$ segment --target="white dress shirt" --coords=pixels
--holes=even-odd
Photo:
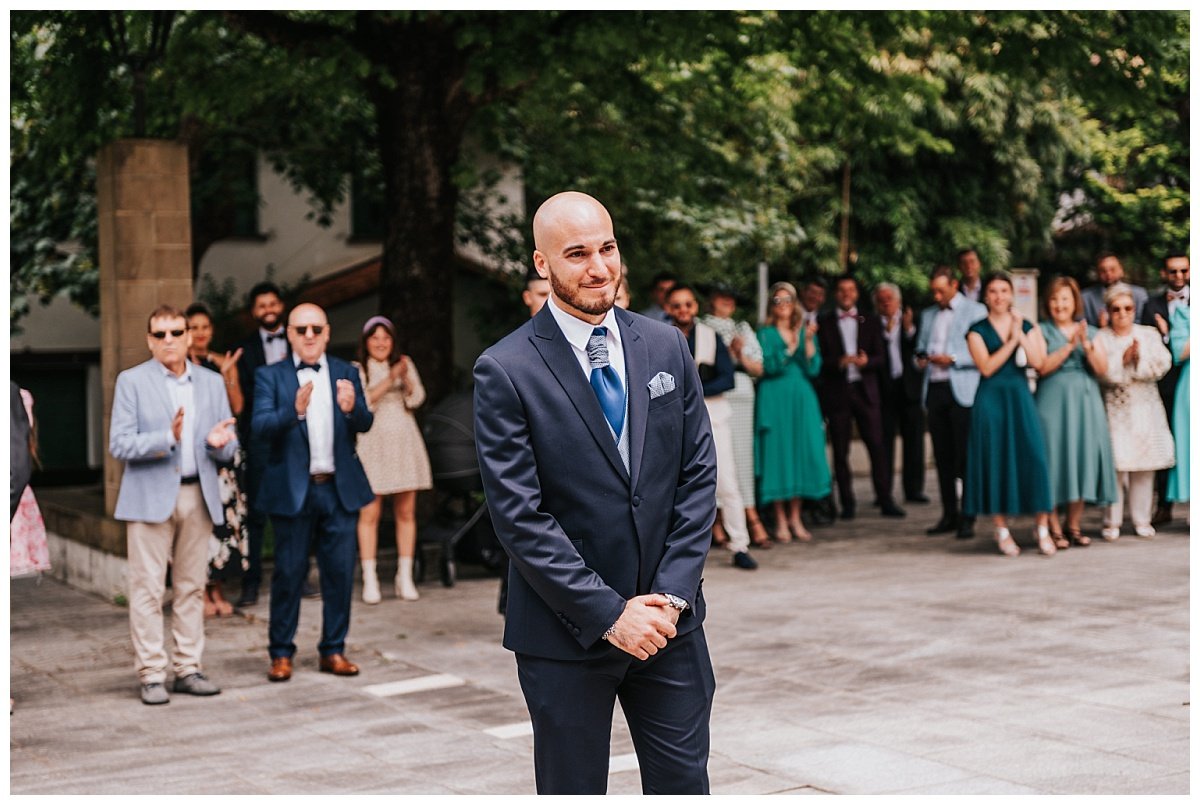
[[[305,420],[307,426],[310,455],[309,474],[330,473],[335,471],[333,436],[333,428],[335,412],[327,358],[323,353],[319,360],[320,372],[307,368],[297,370],[297,379],[300,387],[311,381],[313,385],[313,390],[306,413]],[[293,364],[298,367],[301,361],[299,355],[293,354]]]
[[[187,478],[196,477],[198,472],[195,451],[195,438],[193,430],[195,426],[194,397],[190,362],[185,360],[185,372],[181,375],[176,375],[164,366],[162,368],[168,393],[173,405],[172,416],[182,406],[184,414],[180,438],[178,443],[181,454],[181,477]]]
[[[625,366],[621,336],[615,313],[610,309],[601,323],[597,325],[589,324],[562,310],[552,297],[548,302],[553,317],[571,346],[586,379],[590,379],[592,368],[587,352],[587,344],[596,326],[604,326],[607,330],[606,340],[610,365],[614,368],[624,390],[626,379]]]
[[[968,288],[964,283],[960,284],[960,290],[961,294],[972,301],[978,302],[982,288],[982,279],[979,279],[976,285],[972,288]]]
[[[857,341],[858,325],[858,313],[855,306],[848,311],[837,309],[838,325],[842,338],[846,356],[857,356],[859,350]],[[855,364],[849,364],[846,368],[847,381],[851,383],[861,381],[862,377],[860,370]]]
[[[263,345],[266,366],[283,360],[287,355],[286,328],[281,325],[276,332],[281,336],[268,341],[268,335],[276,335],[260,327],[258,332]]]
[[[903,369],[901,353],[901,340],[902,318],[899,310],[890,318],[880,315],[883,333],[889,355],[890,365],[890,376],[894,379],[900,378],[903,373]]]
[[[939,309],[935,317],[928,347],[930,355],[948,354],[948,336],[955,311],[965,297],[960,294],[955,294],[952,298],[947,308]],[[929,382],[948,381],[950,376],[949,368],[930,363]]]

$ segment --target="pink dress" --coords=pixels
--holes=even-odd
[[[24,490],[16,513],[11,521],[10,542],[10,577],[29,575],[51,570],[45,525],[31,488],[27,486]],[[33,413],[33,398],[26,389],[20,391],[30,423],[34,422]]]

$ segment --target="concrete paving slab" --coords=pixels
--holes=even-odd
[[[733,568],[725,551],[713,551],[704,576],[710,616],[705,625],[719,687],[713,709],[710,774],[715,794],[1187,794],[1190,786],[1189,539],[1184,528],[1165,529],[1155,541],[1100,542],[1046,559],[1029,550],[1013,561],[998,555],[982,524],[974,541],[924,536],[939,507],[913,505],[905,521],[885,521],[866,508],[854,522],[814,529],[816,542],[755,552],[761,567],[752,574]],[[238,617],[208,621],[205,670],[224,692],[211,698],[175,696],[167,707],[146,708],[138,701],[126,609],[48,580],[15,579],[10,586],[10,683],[17,707],[10,721],[10,790],[18,794],[525,794],[533,791],[532,740],[511,654],[500,646],[502,621],[494,612],[499,581],[466,565],[452,589],[426,581],[416,603],[387,597],[376,607],[355,603],[347,654],[364,669],[358,678],[338,678],[316,672],[321,601],[303,602],[295,677],[282,685],[266,682],[266,598]],[[381,697],[370,694],[423,679],[451,676],[463,684]],[[610,793],[639,793],[639,773],[622,760],[610,776]],[[611,750],[615,759],[634,752],[620,707],[615,711]],[[1014,528],[1022,546],[1032,547],[1028,517]],[[1084,526],[1095,533],[1100,516],[1089,509]],[[862,500],[870,500],[866,479],[858,479]]]

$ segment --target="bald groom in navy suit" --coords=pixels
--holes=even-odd
[[[715,682],[702,626],[705,610],[701,579],[715,515],[716,462],[711,432],[695,364],[679,330],[613,306],[622,266],[609,214],[596,199],[574,192],[558,194],[545,202],[534,217],[534,268],[551,282],[551,298],[537,315],[484,353],[475,364],[475,435],[491,519],[511,561],[504,645],[516,654],[518,675],[533,722],[536,788],[544,794],[598,794],[606,792],[613,706],[619,698],[632,734],[645,793],[708,794],[709,719]]]

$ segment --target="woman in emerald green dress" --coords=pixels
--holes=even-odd
[[[1174,400],[1172,428],[1176,451],[1176,462],[1169,475],[1167,497],[1171,502],[1188,501],[1190,496],[1190,367],[1190,305],[1180,303],[1170,316],[1170,349],[1174,363],[1183,367],[1178,377]]]
[[[1051,536],[1058,549],[1068,548],[1072,542],[1080,546],[1090,545],[1091,540],[1081,532],[1081,518],[1085,503],[1110,504],[1116,500],[1116,477],[1108,422],[1097,377],[1107,372],[1108,360],[1102,346],[1093,340],[1097,329],[1082,321],[1083,309],[1078,283],[1068,277],[1058,277],[1051,281],[1045,293],[1045,305],[1048,318],[1040,323],[1048,354],[1040,367],[1036,403],[1045,438],[1052,500],[1055,507],[1066,506],[1067,533],[1064,537],[1056,510],[1050,516]]]
[[[788,282],[772,285],[767,323],[757,334],[762,350],[762,375],[757,387],[756,410],[755,470],[759,485],[759,503],[773,503],[775,519],[775,540],[789,543],[793,537],[802,541],[811,540],[811,533],[804,527],[800,514],[801,498],[818,499],[826,497],[831,491],[831,478],[827,460],[823,419],[812,381],[820,371],[821,357],[816,345],[816,324],[802,327],[795,288]]]
[[[1057,552],[1048,527],[1051,498],[1044,435],[1025,373],[1025,365],[1039,368],[1045,356],[1045,343],[1039,329],[1013,309],[1013,285],[1006,274],[994,274],[983,283],[982,293],[989,315],[969,328],[967,338],[969,351],[980,372],[981,380],[973,407],[969,432],[963,509],[965,515],[992,514],[997,545],[1006,556],[1015,557],[1020,552],[1007,527],[1008,515],[1035,513],[1038,550],[1048,556]]]

